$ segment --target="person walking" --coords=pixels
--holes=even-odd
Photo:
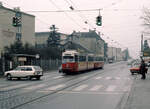
[[[141,79],[146,79],[146,74],[145,76],[146,70],[146,65],[143,59],[141,62],[140,68],[140,72],[142,76]]]

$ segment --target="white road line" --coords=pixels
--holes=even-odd
[[[79,86],[72,90],[75,91],[80,91],[86,88],[87,87],[89,86],[85,84],[80,86]]]
[[[81,79],[85,79],[89,77],[90,76],[83,76],[85,77],[81,77]]]
[[[0,87],[2,87],[6,85],[0,84]]]
[[[38,84],[40,85],[31,86],[23,89],[28,90],[34,90],[38,88],[41,88],[47,85],[43,84]]]
[[[107,87],[109,88],[106,89],[107,92],[111,92],[115,90],[116,88],[116,86],[115,85],[111,85]]]
[[[97,91],[104,86],[101,85],[96,85],[90,89],[88,90],[93,91]]]
[[[0,89],[3,90],[10,90],[18,88],[23,87],[29,84],[20,84],[18,85],[13,86],[2,88]]]
[[[56,90],[60,88],[62,88],[66,86],[66,84],[58,84],[60,85],[53,86],[46,89],[44,90]]]
[[[107,77],[104,79],[109,80],[113,77]]]
[[[125,86],[123,90],[124,91],[126,92],[131,90],[131,86]]]
[[[101,77],[96,77],[95,79],[97,80],[103,78]]]
[[[61,92],[57,92],[60,93],[69,94],[67,93],[76,94],[91,94],[96,95],[100,94],[105,95],[103,94],[109,95],[107,94],[112,95],[114,94],[115,95],[121,94],[124,94],[124,92],[79,92],[75,91],[77,92],[73,91],[75,92],[69,91],[59,91]]]
[[[116,80],[120,80],[122,78],[118,77],[115,77]]]
[[[51,77],[51,75],[45,75],[42,77],[46,79]]]
[[[57,77],[53,77],[53,79],[58,79],[64,77],[62,76],[55,76]]]

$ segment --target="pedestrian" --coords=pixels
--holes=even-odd
[[[141,79],[146,79],[146,74],[145,76],[146,70],[146,65],[143,59],[141,62],[140,68],[140,72],[142,76]]]

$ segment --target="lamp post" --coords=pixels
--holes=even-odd
[[[141,36],[141,56],[142,58],[144,53],[143,52],[143,33]]]

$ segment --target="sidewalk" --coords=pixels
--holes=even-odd
[[[134,81],[133,86],[131,90],[131,93],[129,95],[128,100],[124,109],[150,109],[150,74],[149,72],[146,76],[148,77],[144,80],[139,79],[141,78],[141,75],[138,75],[136,79]]]

